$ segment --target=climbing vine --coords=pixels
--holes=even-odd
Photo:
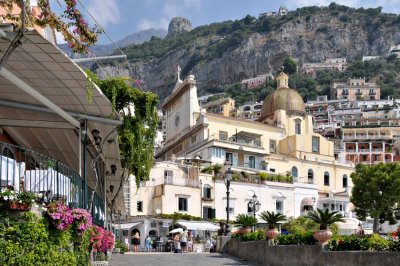
[[[10,21],[21,27],[23,23],[28,27],[32,27],[36,25],[43,27],[49,26],[62,34],[69,47],[75,52],[80,53],[89,53],[89,45],[94,45],[98,39],[98,35],[102,32],[96,24],[93,28],[84,19],[81,11],[77,8],[77,4],[76,0],[64,0],[66,7],[63,14],[60,16],[51,11],[49,0],[37,0],[37,3],[40,13],[32,12],[29,1],[24,1],[25,11],[25,15],[24,17],[21,11],[18,15],[13,11],[15,7],[20,5],[21,1],[19,0],[13,0],[15,1],[1,2],[0,6],[6,10],[5,14],[0,15],[0,18]]]
[[[158,96],[150,92],[142,92],[128,84],[136,81],[126,78],[116,78],[112,77],[102,80],[97,77],[97,75],[87,70],[86,72],[90,80],[97,84],[102,91],[111,102],[113,107],[113,112],[119,113],[123,119],[123,124],[118,127],[118,136],[121,159],[121,164],[125,172],[121,180],[122,184],[125,183],[130,173],[134,175],[137,186],[139,186],[140,182],[149,179],[150,171],[153,163],[154,149],[154,143],[156,136],[156,132],[158,125],[158,116],[156,106],[158,103]]]

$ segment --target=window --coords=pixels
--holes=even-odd
[[[276,153],[276,141],[274,140],[270,140],[270,153]]]
[[[203,219],[211,219],[215,218],[215,209],[211,208],[212,207],[203,206]]]
[[[234,215],[235,211],[235,204],[236,200],[235,199],[231,199],[230,197],[229,204],[229,214]],[[224,206],[227,206],[227,200],[228,199],[224,198]],[[225,210],[227,209],[225,207],[224,211]],[[225,213],[226,215],[226,211],[225,211]],[[232,191],[231,192],[232,194]]]
[[[275,169],[274,168],[270,168],[271,173],[272,172],[275,172]]]
[[[255,168],[255,157],[253,156],[249,156],[249,168]]]
[[[348,178],[346,174],[344,174],[343,177],[343,187],[346,188],[347,188],[348,184]]]
[[[178,200],[178,210],[180,211],[184,211],[185,213],[188,209],[188,200],[187,198],[183,198],[179,197]]]
[[[219,139],[222,140],[227,140],[227,132],[221,131],[219,131]]]
[[[313,183],[313,180],[314,174],[312,169],[309,169],[308,172],[308,181],[309,183]]]
[[[312,137],[312,152],[317,153],[319,153],[319,137]]]
[[[301,123],[300,122],[296,122],[295,127],[295,134],[301,134]]]
[[[173,182],[173,171],[171,171],[165,170],[164,173],[164,181],[165,181],[164,183],[168,184],[172,184]]]
[[[212,156],[215,157],[221,158],[225,158],[226,156],[225,150],[220,148],[212,147]]]
[[[226,153],[226,161],[229,161],[232,165],[233,161],[233,154],[231,153]]]
[[[254,146],[260,146],[260,139],[255,139],[254,142]]]
[[[292,167],[292,175],[296,180],[298,176],[298,169],[296,167]]]
[[[207,184],[203,186],[203,197],[207,198],[211,198],[211,186]]]
[[[143,202],[142,201],[138,201],[137,204],[137,212],[143,212]]]
[[[247,211],[248,213],[252,213],[253,211],[251,207],[250,206],[250,200],[247,204]]]
[[[329,211],[329,204],[324,203],[323,206],[324,211],[325,210],[328,209]]]
[[[194,144],[196,141],[196,136],[193,136],[191,139],[191,143]]]
[[[276,213],[284,214],[283,213],[283,200],[276,200]]]
[[[324,184],[325,186],[329,186],[329,172],[326,171],[324,174]]]

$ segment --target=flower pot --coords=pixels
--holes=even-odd
[[[319,241],[322,245],[326,244],[328,241],[332,236],[333,235],[331,231],[329,230],[319,230],[314,233],[314,238]]]
[[[266,230],[265,234],[266,236],[269,240],[273,240],[275,238],[279,235],[279,233],[278,229],[270,229]]]
[[[251,232],[251,228],[245,227],[247,228],[241,228],[239,231],[239,233],[243,235],[243,234],[247,234]]]
[[[7,210],[20,211],[28,211],[30,209],[30,205],[31,204],[27,203],[11,202],[8,206]]]

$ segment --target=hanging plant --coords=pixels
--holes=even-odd
[[[37,5],[41,12],[39,16],[33,15],[27,1],[24,3],[26,12],[25,19],[25,26],[32,27],[36,25],[43,27],[49,26],[62,34],[70,49],[72,49],[74,53],[90,53],[89,46],[94,45],[98,39],[98,35],[102,32],[96,24],[93,28],[84,19],[82,14],[78,8],[76,0],[64,0],[66,7],[63,14],[60,16],[51,11],[50,7],[49,0],[37,0]],[[1,2],[0,4],[6,11],[5,15],[0,15],[0,18],[11,21],[21,28],[22,26],[22,12],[17,16],[13,13],[13,9],[15,6],[19,6],[20,0],[13,0],[15,1]]]

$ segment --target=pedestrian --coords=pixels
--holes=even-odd
[[[148,252],[150,253],[152,249],[152,241],[150,237],[149,236],[148,234],[145,240],[145,243],[147,252]]]
[[[176,234],[174,237],[174,253],[181,253],[181,247],[180,243],[179,234]]]
[[[180,236],[180,240],[182,249],[182,253],[187,252],[187,248],[188,234],[186,230],[186,226],[185,228],[184,226],[182,234]]]
[[[191,232],[188,232],[187,245],[188,254],[189,253],[193,252],[192,251],[193,236]]]
[[[138,253],[139,252],[140,238],[139,234],[137,231],[132,238],[132,243],[134,246],[134,252]]]

